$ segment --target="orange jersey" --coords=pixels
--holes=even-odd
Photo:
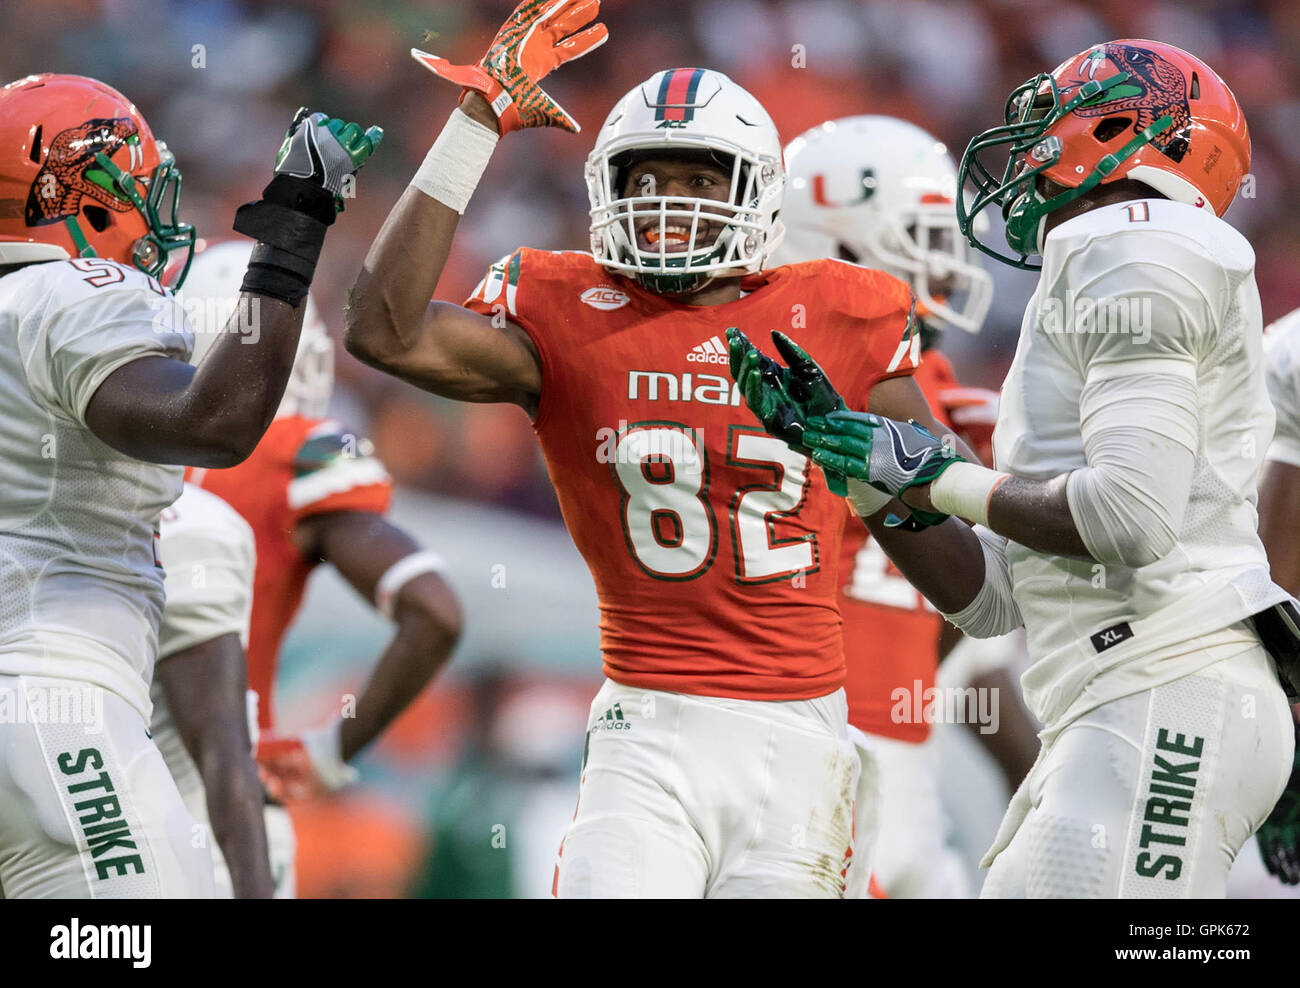
[[[623,685],[711,696],[771,700],[806,699],[829,694],[843,685],[844,669],[836,580],[844,507],[808,460],[762,430],[729,377],[725,330],[733,325],[770,350],[770,329],[787,330],[820,362],[852,407],[864,407],[871,388],[882,378],[913,373],[920,351],[909,289],[899,280],[839,261],[821,261],[773,269],[743,281],[744,297],[719,306],[686,306],[606,272],[588,254],[522,249],[493,267],[466,305],[482,314],[506,315],[530,335],[540,355],[542,386],[535,427],[569,532],[590,568],[598,592],[605,675]]]
[[[272,694],[279,651],[286,632],[300,606],[306,582],[315,561],[303,558],[292,541],[292,532],[301,519],[334,511],[386,512],[391,494],[391,481],[381,465],[358,449],[359,440],[335,421],[293,416],[275,420],[249,458],[234,468],[190,471],[190,479],[232,505],[253,529],[257,554],[248,649],[248,683],[259,695],[259,726],[269,732],[274,724]]]
[[[864,524],[849,512],[842,546],[840,599],[847,670],[846,688],[850,723],[866,732],[911,742],[926,740],[930,726],[916,717],[917,704],[924,702],[925,691],[933,687],[938,663],[938,638],[942,625],[942,618],[892,563],[884,551],[869,535]],[[937,418],[950,427],[941,395],[957,384],[950,362],[936,350],[927,351],[915,377]],[[894,691],[906,690],[903,707]],[[894,716],[896,708],[905,716]]]

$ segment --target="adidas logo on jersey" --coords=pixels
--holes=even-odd
[[[585,291],[579,298],[582,302],[600,311],[615,311],[631,302],[629,296],[621,290],[607,286],[595,286]]]
[[[687,355],[687,361],[692,362],[714,364],[727,364],[729,359],[727,346],[719,336],[716,335],[702,343],[695,346]]]
[[[592,730],[630,730],[632,724],[625,719],[620,703],[616,702],[592,725]]]

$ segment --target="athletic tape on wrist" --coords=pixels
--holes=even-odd
[[[935,511],[957,516],[988,527],[988,505],[994,490],[1010,476],[973,463],[959,462],[949,467],[930,485],[930,499]]]
[[[317,261],[329,226],[313,216],[281,203],[265,200],[242,204],[237,210],[232,227],[235,231],[262,243],[290,252],[313,264]]]
[[[242,205],[236,214],[234,229],[256,240],[241,287],[242,291],[282,300],[296,307],[308,293],[328,226],[312,216],[283,204],[265,200]]]
[[[240,289],[241,293],[248,293],[278,299],[296,307],[309,292],[310,280],[305,281],[297,274],[275,265],[259,264],[250,262],[242,281]]]
[[[427,550],[413,553],[397,561],[381,576],[376,586],[375,599],[376,608],[387,618],[392,620],[398,596],[403,587],[414,578],[427,573],[440,571],[444,566],[444,560],[437,554]]]
[[[462,215],[481,178],[499,138],[497,133],[474,120],[458,108],[454,111],[409,184]]]

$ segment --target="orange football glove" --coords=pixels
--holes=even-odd
[[[1000,405],[1000,392],[983,388],[956,386],[941,390],[939,400],[948,418],[960,436],[985,465],[993,465],[992,436],[998,418]]]
[[[565,110],[540,87],[540,80],[561,64],[577,59],[603,44],[609,36],[606,27],[599,23],[578,31],[599,14],[599,0],[523,0],[503,25],[482,60],[476,65],[454,65],[443,58],[412,48],[412,57],[435,74],[485,97],[496,114],[500,135],[528,127],[560,127],[574,134],[581,128]]]

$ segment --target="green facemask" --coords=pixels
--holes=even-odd
[[[160,162],[150,179],[146,196],[141,196],[133,176],[119,168],[102,152],[95,157],[97,167],[86,170],[86,178],[120,200],[128,203],[144,217],[148,231],[137,244],[132,259],[133,265],[153,277],[159,278],[166,268],[172,252],[184,249],[186,253],[184,269],[170,287],[181,288],[192,261],[196,237],[195,227],[181,222],[178,215],[182,178],[173,156],[163,143],[159,143]],[[76,217],[67,217],[65,225],[81,257],[97,256],[84,234]],[[170,194],[171,202],[168,221],[164,222],[160,213]]]

